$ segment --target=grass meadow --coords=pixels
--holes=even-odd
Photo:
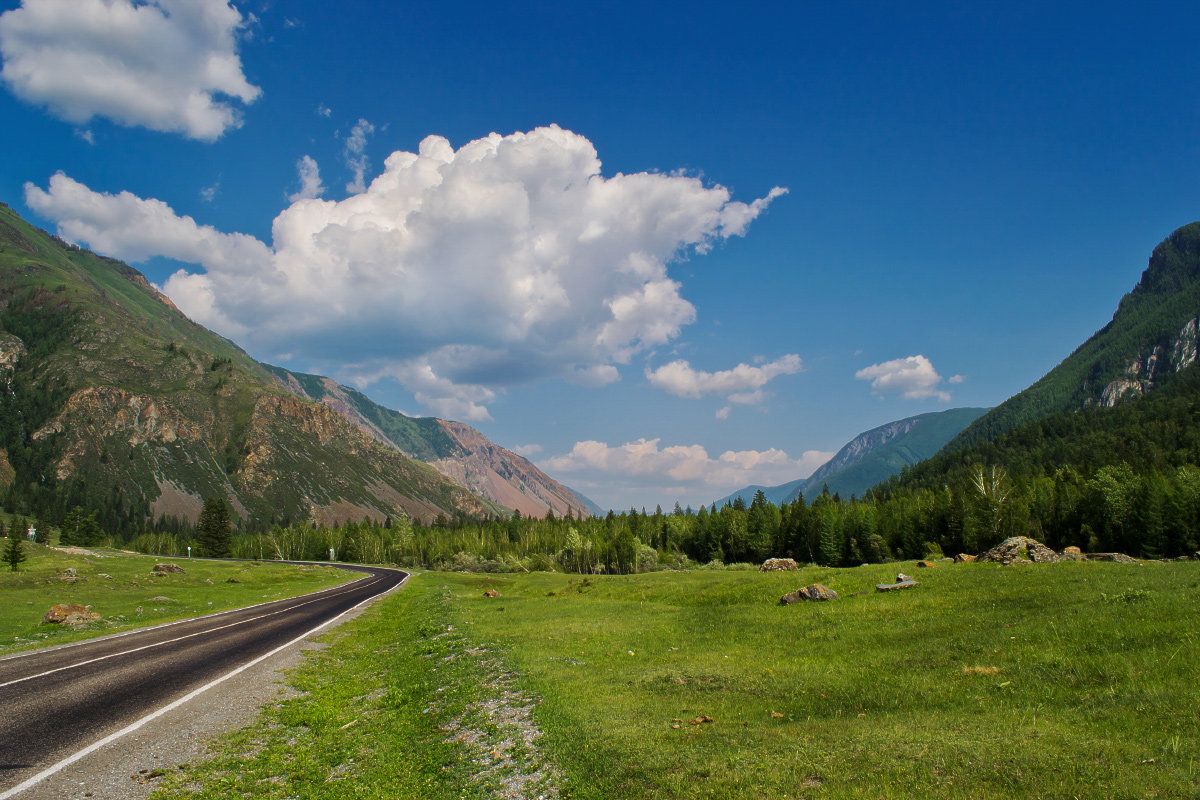
[[[355,574],[329,567],[308,567],[250,562],[235,563],[188,559],[171,559],[99,549],[87,551],[93,555],[72,554],[37,544],[25,544],[28,558],[15,573],[6,566],[0,571],[0,656],[33,647],[57,644],[307,593],[352,579]],[[45,612],[56,603],[88,604],[102,618],[77,628],[41,623]],[[153,564],[162,561],[180,565],[186,573],[152,576]],[[70,567],[77,571],[75,583],[59,579]]]
[[[911,562],[846,569],[809,568],[797,573],[700,570],[621,576],[423,574],[329,636],[331,647],[313,656],[292,678],[304,694],[268,711],[260,723],[223,741],[215,759],[170,776],[159,797],[345,797],[350,786],[357,797],[822,798],[1200,797],[1200,681],[1200,564],[1189,563],[1002,565],[945,563],[918,571]],[[778,606],[779,595],[811,582],[823,582],[842,596],[830,603]],[[892,581],[901,569],[922,582],[913,590],[876,593],[873,584]]]

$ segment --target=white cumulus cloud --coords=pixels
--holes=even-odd
[[[62,119],[80,125],[99,115],[126,126],[140,126],[162,132],[177,132],[194,139],[212,141],[241,124],[238,108],[231,102],[252,103],[262,92],[244,76],[238,51],[239,35],[245,24],[241,14],[225,0],[22,0],[21,6],[0,15],[0,56],[4,57],[0,77],[19,98],[43,106]]]
[[[699,398],[709,395],[722,395],[733,403],[752,404],[761,402],[763,398],[762,388],[771,380],[781,375],[798,373],[803,369],[802,361],[797,354],[788,354],[772,362],[764,362],[757,366],[741,363],[729,370],[710,372],[694,369],[687,360],[677,360],[653,370],[645,369],[645,375],[651,384],[678,397]]]
[[[668,272],[670,262],[744,231],[749,220],[767,205],[734,201],[726,188],[679,175],[641,173],[604,177],[594,146],[583,136],[552,126],[506,136],[492,134],[455,150],[444,137],[428,136],[416,152],[393,152],[369,187],[341,201],[299,198],[274,219],[272,246],[244,234],[220,232],[176,214],[160,200],[95,192],[61,173],[52,177],[46,190],[27,183],[25,200],[36,212],[56,222],[61,236],[131,262],[162,255],[201,266],[202,270],[176,272],[163,288],[185,312],[269,360],[292,354],[310,368],[337,372],[362,384],[393,376],[439,415],[483,419],[498,388],[557,377],[589,385],[611,383],[634,354],[672,341],[696,314]]]
[[[582,486],[615,486],[626,480],[643,493],[658,493],[664,500],[682,497],[709,498],[750,484],[775,485],[808,476],[833,456],[832,452],[806,451],[797,459],[791,458],[785,451],[773,448],[763,451],[726,451],[713,458],[701,444],[660,446],[660,438],[648,439],[643,438],[617,446],[594,440],[576,442],[570,452],[542,460],[538,465],[553,474],[578,475]]]
[[[951,398],[949,392],[936,388],[944,380],[936,371],[930,361],[923,355],[916,355],[872,365],[857,371],[855,377],[860,380],[871,380],[872,393],[881,395],[890,394],[898,394],[907,399],[924,399],[933,397],[943,402],[949,402]]]
[[[289,201],[294,203],[300,200],[317,198],[324,194],[325,188],[320,178],[318,163],[310,155],[304,155],[297,163],[297,170],[300,183],[300,190],[288,196]]]

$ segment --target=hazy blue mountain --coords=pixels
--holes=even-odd
[[[888,423],[858,435],[839,450],[833,457],[810,476],[773,487],[751,486],[739,490],[717,501],[718,507],[740,495],[748,505],[758,490],[762,490],[767,499],[777,504],[790,502],[801,494],[810,501],[827,486],[830,493],[861,496],[868,489],[902,470],[933,455],[971,423],[987,412],[986,408],[961,408],[928,413]]]

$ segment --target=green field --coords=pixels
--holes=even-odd
[[[562,798],[1200,797],[1200,683],[1200,565],[1193,563],[1001,565],[944,563],[917,571],[910,562],[839,570],[811,568],[798,574],[716,571],[585,578],[558,574],[503,576],[425,573],[332,635],[333,647],[313,656],[293,679],[307,693],[268,712],[261,723],[224,741],[221,757],[168,778],[161,797],[344,797],[349,785],[360,798],[538,797],[552,786]],[[816,580],[842,593],[836,602],[782,607],[775,603],[784,592]],[[877,594],[872,585],[893,580],[898,568],[921,579],[917,589]]]
[[[306,593],[353,579],[355,574],[333,568],[283,565],[257,562],[226,563],[196,559],[166,559],[107,550],[92,550],[93,555],[73,555],[40,545],[25,544],[29,557],[16,573],[4,566],[0,576],[0,655],[39,646],[61,643]],[[44,613],[57,602],[90,605],[102,618],[77,628],[41,623]],[[163,561],[180,565],[186,573],[155,577],[150,573],[155,564]],[[70,567],[76,570],[77,582],[60,580]]]

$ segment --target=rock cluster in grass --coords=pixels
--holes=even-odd
[[[75,626],[98,620],[100,616],[98,613],[91,611],[91,606],[86,606],[70,603],[65,604],[56,604],[47,611],[42,620],[42,624],[54,624]]]
[[[826,601],[838,599],[838,594],[833,590],[821,584],[811,584],[784,595],[780,598],[779,605],[792,605],[802,600],[815,601]]]
[[[177,565],[168,563],[156,563],[152,569],[152,573],[163,575],[171,573],[178,574],[184,574],[185,570]]]
[[[977,561],[977,556],[963,553],[958,553],[953,559],[954,563],[968,563]]]
[[[791,571],[800,569],[798,564],[793,558],[768,558],[759,568],[759,572],[782,571]]]
[[[927,560],[922,560],[917,562],[917,567],[922,568],[931,568],[935,566],[934,562]]]
[[[979,562],[995,562],[1007,565],[1024,562],[1045,563],[1052,563],[1060,560],[1059,554],[1043,544],[1029,537],[1020,536],[1009,538],[977,557]]]
[[[483,596],[486,598],[496,598],[500,596],[499,592],[493,589],[488,589],[483,592]]]

